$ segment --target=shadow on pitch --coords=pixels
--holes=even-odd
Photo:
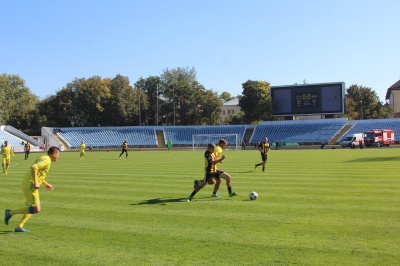
[[[359,158],[346,161],[351,163],[354,162],[377,162],[392,161],[396,161],[396,162],[400,161],[400,157],[398,156],[394,156],[396,157],[381,157],[363,158]]]
[[[173,203],[186,201],[186,198],[154,198],[156,199],[151,199],[142,201],[138,203],[132,204],[129,205],[136,205],[153,204],[165,205],[168,203]]]
[[[9,230],[7,231],[0,231],[0,235],[14,233],[14,231]]]
[[[237,172],[233,171],[229,171],[229,173],[235,173],[239,174],[252,173],[255,171],[253,170],[249,171],[239,171]]]
[[[174,203],[183,202],[187,202],[187,198],[158,198],[154,199],[151,199],[142,201],[138,203],[130,204],[130,205],[134,206],[148,204],[152,205],[153,204],[165,205],[168,203]],[[213,201],[211,200],[220,201],[224,200],[219,198],[219,199],[208,197],[196,197],[195,200],[204,201]]]

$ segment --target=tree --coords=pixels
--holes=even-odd
[[[239,112],[239,113],[232,114],[227,116],[225,119],[224,123],[226,124],[233,125],[242,124],[243,122],[243,112]]]
[[[37,107],[40,99],[29,91],[31,90],[25,85],[25,81],[17,75],[12,75],[2,74],[0,77],[0,99],[1,123],[10,125],[22,131],[29,133],[33,132],[37,133],[41,117],[39,116]]]
[[[345,91],[347,92],[346,107],[346,116],[350,119],[363,119],[372,118],[377,107],[379,107],[380,102],[378,97],[375,91],[370,88],[362,86],[356,85],[352,85]]]
[[[110,85],[110,80],[108,79],[103,80],[100,76],[95,76],[87,79],[83,78],[74,80],[67,84],[66,88],[72,91],[73,94],[72,105],[73,120],[70,122],[74,125],[79,126],[96,126],[102,123],[104,116],[105,106],[111,96],[109,87]]]
[[[220,96],[220,97],[223,102],[224,103],[233,99],[234,97],[233,98],[229,92],[222,92]]]
[[[42,100],[39,105],[39,113],[44,117],[45,117],[43,125],[51,127],[68,127],[73,126],[72,121],[74,121],[73,102],[74,97],[73,93],[71,89],[63,88],[54,95],[49,96]]]
[[[211,90],[206,90],[196,79],[196,72],[194,68],[177,68],[175,69],[165,69],[161,76],[163,91],[162,97],[164,101],[162,109],[163,115],[169,121],[174,121],[180,125],[194,125],[213,124],[218,123],[220,109],[223,104],[217,94]]]
[[[265,81],[255,81],[249,80],[242,84],[243,88],[242,97],[239,98],[239,105],[241,109],[244,114],[243,118],[245,123],[251,123],[257,121],[263,120],[267,120],[272,119],[270,115],[272,104],[270,94],[270,84]]]
[[[141,78],[135,83],[135,87],[141,92],[142,92],[146,95],[145,100],[145,104],[141,108],[142,124],[149,125],[158,125],[160,117],[160,107],[164,101],[159,97],[163,94],[164,89],[161,83],[160,77],[155,76],[151,76],[145,79]]]
[[[139,125],[139,96],[140,90],[135,89],[131,86],[128,78],[121,75],[118,75],[110,81],[110,98],[106,106],[106,111],[108,115],[104,117],[106,120],[106,125],[120,126],[129,125]],[[147,106],[147,98],[144,93],[141,96],[141,106]]]
[[[392,107],[388,104],[383,104],[380,102],[378,102],[373,112],[373,117],[374,119],[393,118],[394,116],[394,108]]]

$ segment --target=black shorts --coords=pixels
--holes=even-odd
[[[205,178],[204,176],[204,181],[207,182],[213,178],[219,179],[221,174],[225,172],[224,171],[218,170],[215,172],[210,172],[206,173]]]
[[[265,153],[261,153],[261,157],[263,162],[266,162],[267,160],[267,154]]]

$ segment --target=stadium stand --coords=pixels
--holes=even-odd
[[[2,129],[0,131],[0,140],[1,144],[4,144],[5,140],[6,142],[7,140],[12,147],[23,146],[22,141],[23,143],[23,140],[7,132]]]
[[[153,147],[157,146],[155,129],[150,127],[88,127],[86,128],[61,128],[55,129],[55,133],[64,141],[68,144],[70,148],[78,147],[83,139],[88,147],[100,147],[121,146],[124,139],[128,140],[129,146]]]
[[[286,143],[315,143],[328,142],[332,137],[336,135],[345,124],[347,120],[339,119],[334,120],[321,120],[315,121],[311,120],[299,121],[277,121],[270,123],[261,124],[256,127],[250,140],[251,143],[255,143],[263,141],[264,137],[268,137],[271,143],[272,142],[279,140],[281,144]]]
[[[245,136],[250,137],[248,143],[253,144],[261,141],[267,136],[272,144],[278,139],[282,146],[298,145],[319,144],[323,142],[327,143],[331,141],[340,141],[340,138],[348,134],[358,133],[362,133],[372,129],[393,129],[395,132],[395,139],[396,143],[400,143],[400,119],[353,120],[350,121],[344,118],[337,119],[305,120],[277,121],[269,121],[263,122],[258,125],[229,125],[207,126],[153,126],[137,127],[133,126],[127,127],[97,127],[67,128],[46,128],[47,135],[42,132],[42,137],[46,140],[48,145],[51,136],[57,136],[56,141],[60,142],[60,138],[70,148],[77,148],[83,139],[88,147],[120,147],[123,141],[127,139],[130,147],[158,147],[158,141],[160,141],[160,147],[170,139],[174,145],[183,146],[192,146],[193,139],[193,135],[223,135],[234,134],[238,135],[240,142]],[[4,126],[0,131],[0,141],[8,140],[12,146],[16,146],[21,145],[22,139],[4,130]],[[228,142],[232,143],[236,141],[227,138]],[[157,132],[159,137],[157,142]]]
[[[393,129],[395,132],[395,141],[398,142],[400,141],[400,120],[398,119],[381,119],[377,120],[364,120],[358,121],[346,132],[342,135],[344,136],[348,134],[363,133],[372,129]]]

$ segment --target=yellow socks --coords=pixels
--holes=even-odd
[[[25,214],[21,220],[18,226],[19,228],[23,228],[23,227],[26,222],[32,215],[33,214]]]

